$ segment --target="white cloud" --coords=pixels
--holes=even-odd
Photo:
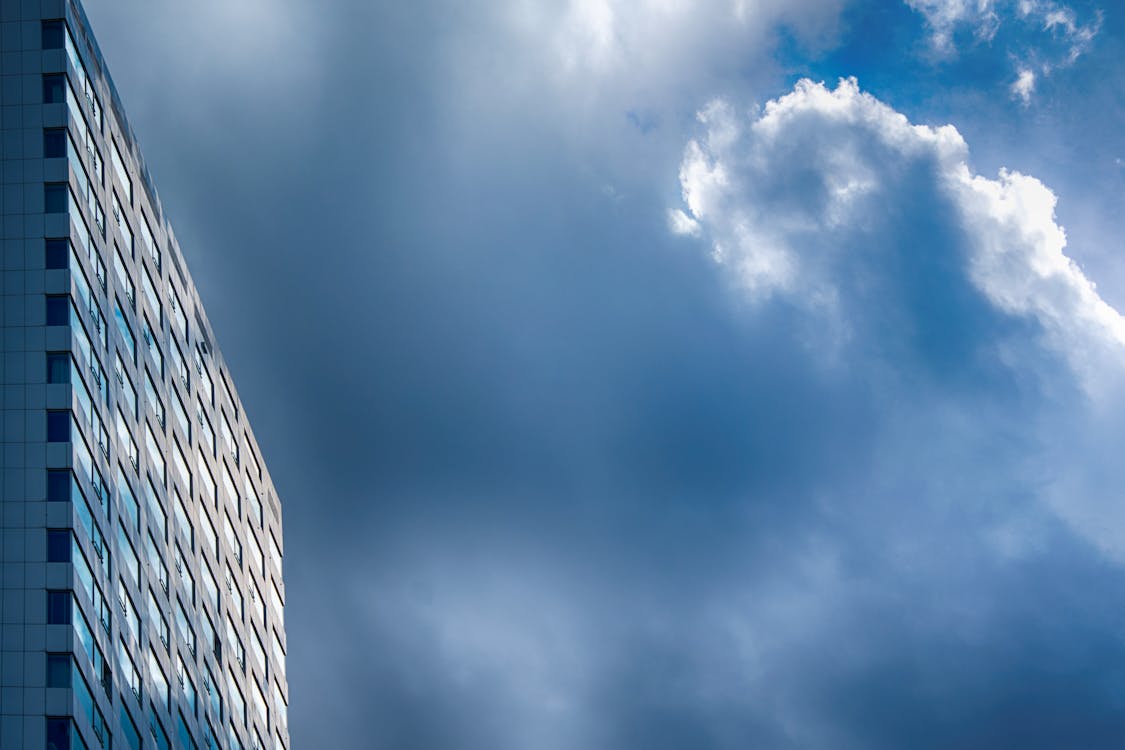
[[[954,48],[953,36],[959,26],[966,25],[973,28],[978,39],[990,39],[995,35],[999,22],[994,0],[905,0],[907,5],[924,16],[931,31],[931,42],[935,50],[944,53],[952,52]]]
[[[1035,89],[1036,81],[1036,76],[1035,72],[1027,68],[1023,68],[1019,70],[1017,78],[1010,86],[1010,91],[1013,97],[1022,101],[1025,105],[1029,103],[1032,95]]]
[[[1101,28],[1102,15],[1099,9],[1091,22],[1081,23],[1074,9],[1050,0],[903,0],[908,6],[922,15],[930,32],[930,43],[934,52],[941,56],[953,55],[956,51],[955,36],[960,29],[969,29],[977,41],[992,41],[1003,24],[1016,20],[1024,26],[1031,42],[1030,48],[1012,49],[1009,55],[1020,60],[1017,64],[1017,79],[1008,87],[1013,97],[1026,105],[1030,102],[1037,82],[1058,68],[1073,64],[1088,50]]]
[[[899,239],[878,235],[880,218],[901,199],[898,191],[929,191],[952,208],[955,231],[965,234],[965,248],[917,241],[919,253],[947,253],[997,311],[1036,320],[1050,346],[1064,355],[1089,388],[1095,388],[1104,363],[1125,364],[1125,319],[1099,297],[1093,285],[1065,252],[1065,231],[1054,221],[1055,195],[1036,178],[1004,170],[994,179],[971,172],[967,145],[954,127],[915,125],[847,79],[833,90],[808,80],[800,81],[792,92],[768,103],[757,118],[741,118],[728,103],[713,103],[702,117],[705,134],[687,144],[680,172],[686,216],[711,243],[714,257],[760,300],[780,293],[803,305],[816,306],[825,300],[840,300],[857,291],[841,289],[839,279],[871,259],[849,254],[888,255],[878,244]],[[848,330],[853,323],[837,305],[835,322]]]
[[[1031,413],[1011,416],[1030,445],[1024,476],[1040,502],[1114,560],[1125,562],[1125,519],[1115,490],[1123,481],[1114,449],[1125,439],[1121,425],[1125,414],[1125,318],[1099,296],[1094,285],[1066,252],[1066,233],[1055,219],[1056,195],[1037,178],[1003,169],[994,178],[972,172],[967,144],[954,126],[918,126],[847,79],[834,89],[806,80],[750,117],[724,102],[712,104],[702,119],[703,133],[686,146],[680,172],[685,220],[710,247],[712,256],[758,305],[774,299],[802,311],[804,330],[794,332],[830,366],[866,371],[873,380],[885,381],[871,362],[873,355],[914,383],[926,357],[953,341],[964,342],[950,371],[968,371],[983,357],[1042,394]],[[1015,549],[1011,533],[1024,522],[1018,518],[1002,522],[995,531],[998,548]],[[1023,322],[1011,334],[988,320]],[[936,408],[960,413],[966,404],[948,403]],[[961,444],[978,439],[971,430]]]

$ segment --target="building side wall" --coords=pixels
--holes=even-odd
[[[80,5],[62,0],[0,0],[0,240],[3,252],[0,356],[0,748],[46,747],[68,719],[66,742],[71,746],[288,748],[281,511],[270,477],[232,380]]]

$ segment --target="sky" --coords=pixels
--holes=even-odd
[[[403,750],[1117,748],[1125,731],[1125,463],[1125,269],[1119,229],[1125,192],[1125,12],[1105,0],[493,0],[487,3],[361,0],[85,0],[85,5],[284,505],[290,737],[294,748],[355,747]]]

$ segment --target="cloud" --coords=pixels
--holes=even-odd
[[[1026,68],[1021,68],[1018,73],[1017,79],[1011,84],[1010,89],[1012,96],[1022,101],[1025,105],[1029,103],[1036,84],[1036,75],[1034,71]]]
[[[954,34],[958,27],[965,25],[972,28],[976,37],[982,40],[989,40],[994,36],[1000,22],[995,0],[904,0],[909,7],[923,15],[931,31],[930,42],[936,50],[942,53],[951,53],[954,49]]]
[[[1049,0],[903,0],[908,6],[923,16],[930,31],[930,47],[940,57],[950,57],[957,52],[957,34],[960,29],[968,29],[977,43],[995,41],[1002,26],[1014,27],[1013,32],[1002,40],[1002,45],[1017,62],[1017,78],[1010,88],[1012,95],[1026,106],[1031,100],[1037,80],[1048,77],[1059,68],[1072,65],[1088,50],[1101,29],[1103,16],[1097,9],[1092,20],[1083,24],[1072,7]]]
[[[837,331],[858,331],[849,307],[873,303],[874,289],[846,286],[854,277],[853,267],[879,262],[927,263],[927,259],[897,257],[907,251],[898,244],[910,239],[913,253],[944,255],[938,262],[965,276],[998,312],[1035,320],[1043,341],[1061,353],[1085,382],[1092,384],[1103,366],[1125,363],[1125,320],[1097,295],[1093,285],[1065,253],[1065,232],[1053,220],[1056,196],[1035,178],[1004,170],[994,179],[972,173],[967,145],[954,127],[918,126],[859,88],[855,79],[844,79],[835,89],[803,79],[791,93],[772,101],[753,119],[739,117],[727,102],[715,102],[699,115],[706,134],[687,145],[679,176],[688,218],[703,228],[716,257],[758,299],[779,293],[829,319]],[[922,239],[887,235],[887,203],[901,189],[933,197],[932,216],[948,213],[949,226],[959,234],[944,245],[926,245]]]

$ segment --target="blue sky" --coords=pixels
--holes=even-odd
[[[285,505],[291,737],[295,747],[445,748],[1110,748],[1125,734],[1125,511],[1119,446],[1125,434],[1125,275],[1118,230],[1125,187],[1123,16],[1109,3],[985,0],[498,1],[489,4],[202,0],[193,4],[89,0],[85,3]]]

